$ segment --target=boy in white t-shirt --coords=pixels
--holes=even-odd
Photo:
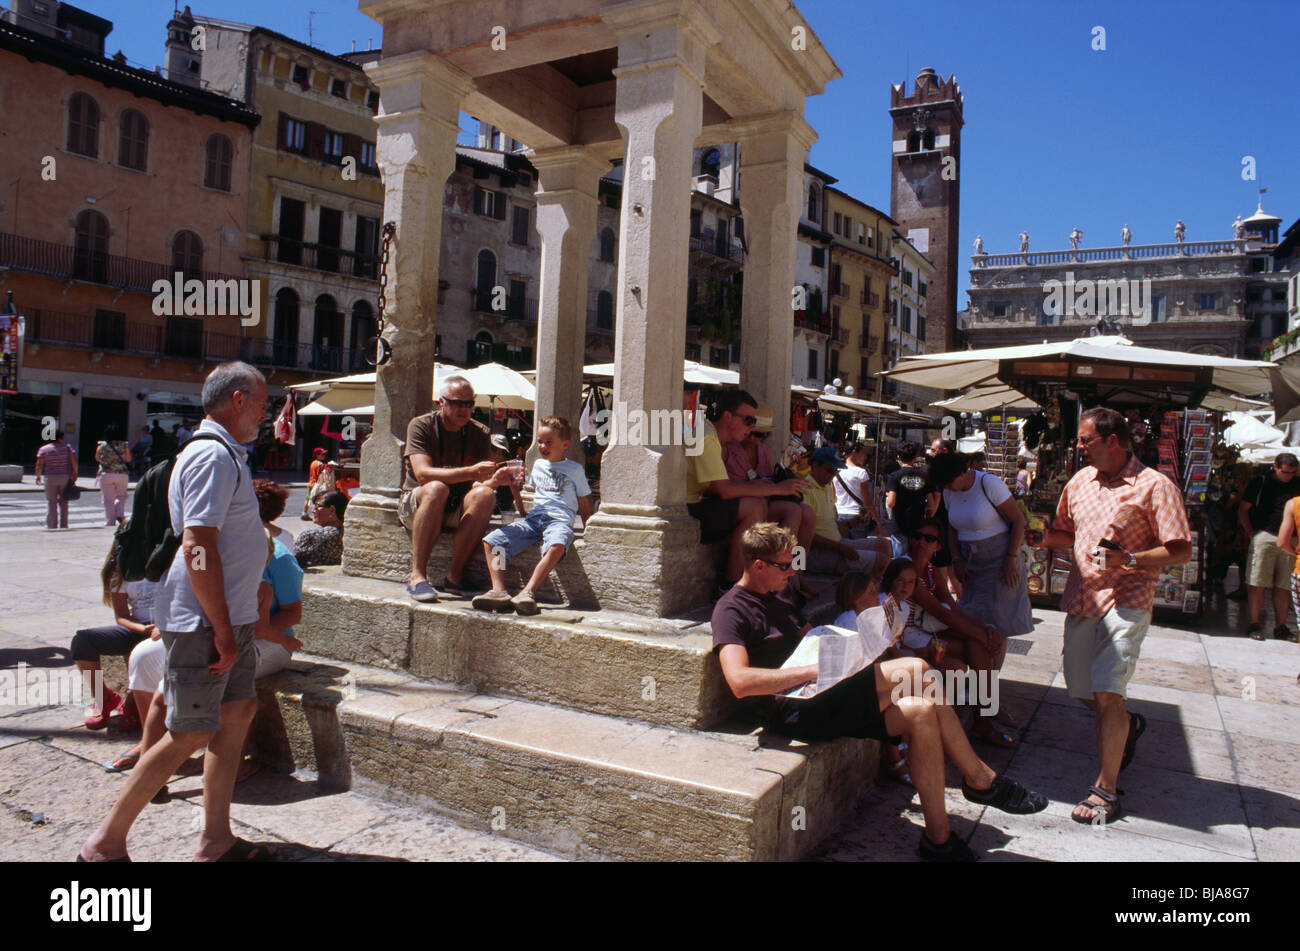
[[[537,432],[538,458],[528,478],[535,490],[532,510],[522,519],[501,527],[488,534],[483,541],[485,555],[492,581],[492,589],[474,598],[471,602],[476,609],[506,612],[513,610],[522,615],[536,615],[540,611],[534,594],[567,551],[574,538],[573,519],[580,514],[585,525],[591,514],[590,491],[582,464],[565,458],[571,440],[572,430],[568,420],[552,415],[540,421]],[[505,587],[505,568],[510,559],[540,542],[544,551],[525,588],[512,599]]]

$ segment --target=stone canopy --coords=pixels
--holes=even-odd
[[[383,25],[383,57],[366,69],[381,89],[377,153],[385,187],[385,220],[396,224],[386,290],[385,333],[393,358],[378,371],[374,430],[362,453],[362,491],[349,507],[345,571],[392,578],[410,553],[396,516],[402,445],[410,418],[430,410],[444,183],[453,170],[460,110],[531,146],[530,159],[539,172],[536,221],[542,249],[539,286],[537,414],[579,418],[586,318],[588,250],[595,234],[598,180],[619,157],[625,168],[619,241],[614,400],[635,411],[680,410],[685,344],[689,217],[695,147],[738,142],[747,256],[742,307],[741,378],[746,389],[773,408],[778,427],[773,444],[782,445],[789,416],[796,227],[800,213],[804,160],[816,136],[804,118],[804,103],[841,73],[795,6],[785,0],[360,0],[359,8]],[[685,511],[686,452],[682,446],[615,444],[603,455],[601,508],[585,527],[581,560],[600,605],[663,617],[706,600],[715,579],[695,521]]]

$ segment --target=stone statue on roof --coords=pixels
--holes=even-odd
[[[1127,223],[1125,223],[1121,232],[1121,241],[1124,246],[1129,246],[1132,237],[1132,233]]]
[[[1019,249],[1021,253],[1029,251],[1030,236],[1027,231],[1022,231],[1019,235],[1019,239],[1020,245]]]
[[[981,235],[978,234],[974,242],[974,252],[976,255],[980,255],[984,254],[984,243]]]
[[[1176,224],[1175,229],[1175,238],[1178,243],[1183,243],[1185,240],[1186,227],[1183,221],[1179,219]]]
[[[1234,239],[1241,239],[1245,237],[1246,230],[1244,222],[1239,213],[1232,225]]]
[[[1073,250],[1078,250],[1080,242],[1083,236],[1083,232],[1076,226],[1070,233],[1068,239]]]

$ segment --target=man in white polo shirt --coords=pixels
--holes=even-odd
[[[182,541],[156,595],[154,621],[167,648],[164,684],[168,733],[142,756],[105,821],[81,848],[80,861],[124,860],[127,835],[136,817],[183,761],[206,744],[204,763],[204,826],[194,858],[200,861],[265,861],[273,853],[265,846],[235,838],[229,824],[230,803],[245,736],[256,710],[254,633],[258,616],[257,593],[269,550],[242,444],[254,440],[266,415],[267,391],[263,375],[250,365],[236,362],[219,365],[206,380],[201,394],[206,417],[195,436],[177,458],[169,483],[168,502],[171,524]]]

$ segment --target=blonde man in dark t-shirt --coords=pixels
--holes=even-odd
[[[951,829],[945,807],[945,758],[961,772],[963,796],[969,801],[1017,814],[1037,813],[1047,807],[1046,798],[997,773],[975,754],[952,708],[921,688],[928,665],[916,657],[877,661],[812,698],[777,697],[767,729],[807,742],[853,737],[887,740],[901,736],[908,741],[914,784],[919,793],[925,824],[917,854],[924,860],[946,862],[975,860],[970,848]],[[760,523],[745,532],[742,539],[745,567],[740,581],[717,601],[711,619],[712,644],[728,687],[737,698],[776,696],[817,679],[817,665],[780,669],[810,628],[800,615],[789,589],[797,540],[790,531],[772,523]]]
[[[439,587],[446,593],[464,597],[476,592],[463,586],[463,569],[483,539],[494,507],[496,487],[508,483],[508,473],[498,474],[498,464],[491,459],[492,447],[487,429],[471,418],[475,397],[471,383],[460,375],[443,379],[437,410],[410,420],[404,452],[404,478],[398,516],[412,534],[412,559],[407,591],[418,602],[437,602],[438,594],[426,576],[427,562],[449,515],[458,515],[450,565]]]

